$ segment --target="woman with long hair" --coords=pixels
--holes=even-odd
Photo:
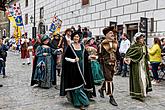
[[[149,49],[148,48],[150,63],[151,63],[153,76],[152,84],[156,84],[160,82],[159,79],[158,73],[157,70],[158,72],[158,67],[160,64],[162,59],[161,56],[161,43],[159,38],[154,38],[154,42],[153,46]]]

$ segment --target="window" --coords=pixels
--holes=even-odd
[[[82,0],[82,5],[86,5],[89,4],[89,0]]]
[[[40,19],[44,18],[44,7],[41,7],[40,10]]]
[[[25,0],[25,7],[29,6],[28,5],[28,0]]]
[[[46,31],[48,31],[48,25],[46,25]]]
[[[29,24],[28,23],[28,14],[25,14],[25,25]]]

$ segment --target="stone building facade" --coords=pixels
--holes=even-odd
[[[119,31],[123,31],[127,33],[132,37],[135,32],[139,31],[140,19],[140,17],[144,17],[148,18],[148,34],[149,36],[153,36],[157,35],[159,36],[163,36],[165,31],[165,0],[89,0],[89,3],[86,5],[82,5],[82,0],[36,0],[36,21],[37,33],[42,33],[40,31],[47,33],[49,29],[49,27],[51,23],[51,19],[55,13],[61,18],[63,22],[61,31],[63,31],[67,28],[73,26],[78,27],[76,26],[81,25],[83,27],[88,27],[92,32],[94,36],[97,35],[103,35],[101,30],[105,27],[110,25],[110,22],[117,22],[117,26]],[[33,23],[30,23],[30,17],[33,16],[34,12],[34,0],[22,0],[17,0],[20,4],[22,11],[23,18],[25,26],[25,31],[29,32],[29,37],[31,37]],[[26,25],[25,22],[25,15],[28,16],[28,22]],[[152,18],[155,20],[152,22],[150,22],[150,18]],[[28,1],[28,5],[25,4]],[[12,29],[11,32],[12,34]]]
[[[4,11],[0,11],[0,37],[4,37],[8,36],[9,37],[10,30],[9,23],[9,22],[5,15]]]

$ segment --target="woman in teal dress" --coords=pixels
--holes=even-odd
[[[50,40],[48,36],[46,35],[41,38],[42,45],[38,46],[36,50],[36,56],[37,58],[35,71],[33,76],[32,74],[32,80],[37,83],[39,87],[46,88],[50,88],[52,85],[53,80],[54,82],[54,76],[55,72],[53,68],[54,66],[54,61],[52,55],[55,54],[56,54],[56,50],[53,50],[53,49],[49,47],[49,42]]]
[[[92,73],[95,86],[96,85],[100,85],[104,80],[104,78],[102,70],[98,61],[96,60],[98,59],[97,52],[97,47],[94,43],[94,38],[92,37],[93,38],[89,38],[86,45],[86,50],[87,50],[89,55],[89,59],[91,63]]]
[[[74,32],[71,37],[73,41],[67,48],[65,54],[64,52],[64,56],[62,66],[61,82],[60,95],[60,96],[64,96],[67,95],[67,97],[75,107],[79,107],[82,110],[84,109],[84,107],[89,105],[89,100],[86,93],[85,94],[85,90],[89,90],[93,91],[92,79],[90,75],[91,74],[86,71],[90,69],[86,67],[88,65],[85,59],[87,58],[86,56],[85,47],[81,44],[79,42],[80,39],[79,34],[78,32]]]

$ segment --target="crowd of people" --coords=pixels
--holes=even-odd
[[[124,77],[128,74],[130,79],[130,96],[143,102],[148,92],[152,91],[152,84],[158,84],[160,81],[158,73],[158,67],[162,61],[162,56],[164,56],[165,50],[165,39],[162,39],[162,44],[159,38],[154,38],[154,43],[152,48],[148,48],[144,41],[145,35],[139,32],[135,34],[133,43],[131,44],[129,40],[129,36],[125,33],[122,34],[119,44],[117,32],[113,27],[107,27],[103,29],[104,36],[99,40],[92,36],[91,31],[86,27],[82,29],[79,24],[77,31],[73,26],[65,30],[64,34],[60,35],[61,34],[40,35],[39,33],[35,39],[31,39],[27,38],[27,33],[23,34],[21,39],[18,41],[16,47],[15,44],[14,38],[9,39],[7,44],[3,43],[3,39],[0,39],[0,73],[3,72],[3,78],[7,77],[6,76],[5,71],[5,64],[7,55],[7,51],[10,47],[14,46],[21,53],[22,65],[31,65],[29,51],[32,51],[33,59],[32,65],[33,67],[32,69],[31,86],[38,85],[39,87],[49,89],[54,85],[57,90],[57,76],[61,77],[60,84],[60,96],[66,96],[68,100],[72,103],[74,107],[77,107],[83,110],[87,107],[96,95],[96,90],[95,86],[100,86],[98,92],[101,98],[105,98],[104,93],[109,97],[109,103],[115,106],[119,106],[113,96],[114,87],[113,78],[115,74]],[[152,69],[153,80],[151,82],[151,73],[149,73],[149,65],[151,65]]]
[[[114,88],[113,79],[114,74],[122,74],[123,77],[125,77],[128,71],[128,66],[130,66],[129,72],[130,80],[130,95],[134,98],[143,101],[146,96],[148,92],[152,91],[150,77],[148,70],[148,50],[144,42],[144,34],[138,33],[134,36],[135,42],[132,46],[130,42],[126,33],[123,33],[121,38],[121,44],[118,43],[117,32],[113,27],[107,27],[103,29],[103,33],[105,37],[100,40],[100,42],[96,42],[96,38],[92,36],[88,29],[84,27],[83,32],[80,25],[77,30],[73,27],[67,29],[63,35],[52,35],[48,36],[46,35],[42,36],[38,36],[35,44],[34,45],[34,51],[35,55],[33,65],[33,69],[31,81],[31,86],[38,84],[39,87],[45,88],[49,88],[53,85],[57,85],[56,78],[56,74],[61,77],[60,86],[60,96],[66,96],[68,100],[72,103],[74,107],[78,107],[82,110],[89,105],[93,98],[97,96],[95,86],[101,86],[98,92],[101,98],[105,98],[104,93],[109,96],[109,101],[112,105],[117,106],[118,105],[113,95]],[[120,61],[120,67],[117,73],[117,62]]]

